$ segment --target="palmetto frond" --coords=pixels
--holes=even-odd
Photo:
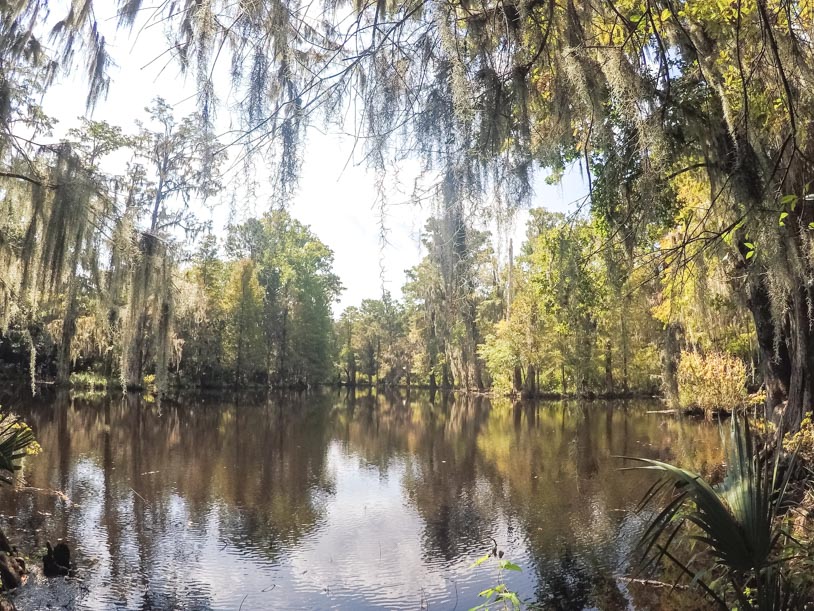
[[[785,529],[783,518],[793,504],[788,494],[790,478],[795,468],[796,452],[781,469],[782,448],[779,444],[769,459],[760,460],[748,420],[733,416],[727,455],[727,474],[722,484],[714,487],[694,472],[660,461],[641,458],[627,458],[642,464],[631,469],[654,471],[661,475],[642,498],[640,509],[651,506],[659,499],[666,499],[662,508],[652,516],[640,540],[642,567],[651,567],[665,558],[673,562],[722,605],[727,605],[717,592],[724,583],[729,594],[734,596],[742,609],[771,609],[788,608],[789,598],[783,575],[784,564],[794,556],[794,542]],[[706,570],[693,570],[673,552],[674,543],[682,531],[691,540],[701,545],[713,564]],[[714,575],[717,581],[708,583],[706,575]],[[752,593],[748,596],[743,592],[747,588]]]
[[[19,460],[38,447],[33,432],[26,424],[19,420],[12,414],[0,408],[0,482],[8,483],[12,481],[14,471],[20,468]]]

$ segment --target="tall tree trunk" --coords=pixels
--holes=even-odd
[[[238,325],[237,352],[236,356],[235,383],[235,387],[238,387],[242,378],[243,370],[243,345],[244,335],[245,315],[246,297],[245,290],[246,288],[245,283],[246,279],[244,273],[241,278],[242,284],[240,310]]]
[[[152,274],[156,273],[154,267],[155,259],[158,255],[159,242],[157,237],[151,234],[143,233],[140,240],[141,260],[136,267],[137,276],[133,282],[139,286],[140,301],[136,301],[131,297],[129,306],[132,311],[128,315],[135,318],[135,323],[133,324],[132,335],[129,339],[129,345],[124,348],[126,352],[126,370],[125,383],[127,388],[134,389],[142,388],[143,384],[144,365],[146,348],[145,344],[148,322],[147,305],[151,288],[151,280]]]
[[[130,363],[128,368],[129,374],[126,381],[126,385],[128,389],[140,389],[143,385],[144,345],[144,337],[147,324],[147,314],[142,312],[137,315],[137,321],[131,344],[128,349]]]
[[[68,383],[70,379],[71,367],[71,347],[76,330],[77,306],[75,279],[72,279],[68,294],[66,315],[63,320],[61,340],[57,353],[57,372],[56,383],[62,385]]]
[[[473,358],[473,364],[474,384],[475,388],[479,391],[483,391],[485,387],[483,380],[482,369],[481,363],[479,358],[476,353]]]
[[[161,209],[163,203],[165,182],[169,164],[168,153],[166,147],[163,152],[161,161],[158,165],[158,172],[159,176],[155,194],[153,208],[151,218],[150,233],[155,234],[158,229],[158,220]]]
[[[614,390],[614,385],[612,365],[612,349],[611,342],[608,338],[605,343],[605,392],[608,394],[612,394]]]
[[[281,328],[281,339],[279,348],[278,371],[278,377],[281,385],[288,383],[288,372],[286,371],[287,363],[287,340],[288,306],[287,302],[283,309],[283,314]]]
[[[442,378],[441,389],[447,390],[451,388],[451,375],[448,364],[445,362],[442,366]]]
[[[561,363],[560,369],[561,379],[561,384],[562,394],[565,395],[567,394],[567,387],[565,371],[565,364]]]
[[[375,372],[376,382],[377,387],[380,383],[380,339],[378,336],[376,339],[375,368]]]
[[[772,319],[769,293],[761,280],[757,279],[749,283],[747,290],[747,305],[752,315],[755,326],[758,347],[760,367],[767,395],[766,404],[768,409],[772,410],[778,406],[788,397],[791,374],[791,361],[788,348],[785,341],[781,340],[775,343],[776,328]]]
[[[801,245],[795,231],[808,227],[814,213],[809,205],[801,205],[787,215],[779,256],[761,263],[748,254],[747,239],[744,230],[738,230],[736,244],[742,260],[742,271],[747,275],[746,297],[755,325],[762,371],[767,394],[767,412],[772,413],[780,425],[779,431],[795,431],[811,406],[814,390],[812,367],[814,363],[814,337],[807,305],[810,301],[805,275],[793,261],[806,261],[810,255]],[[742,203],[744,217],[751,209],[766,205],[767,193],[802,193],[807,189],[801,184],[792,184],[794,179],[785,180],[801,168],[785,172],[781,181],[776,181],[775,173],[768,174],[768,169],[781,159],[775,160],[755,149],[746,132],[744,120],[730,130],[721,111],[720,126],[712,135],[715,148],[711,152],[718,160],[722,172],[731,184],[735,198]],[[770,291],[765,277],[773,271],[788,275],[797,286],[788,298],[782,321],[773,318]],[[722,75],[712,74],[716,82],[715,91],[725,90]],[[766,20],[765,4],[758,3],[762,19]],[[721,108],[725,105],[726,95],[720,92]],[[779,409],[785,398],[785,409]]]
[[[57,354],[57,384],[68,384],[71,371],[71,349],[76,330],[76,325],[78,302],[77,303],[78,282],[77,278],[79,263],[79,258],[84,232],[84,227],[80,227],[75,236],[74,245],[71,262],[71,273],[69,279],[66,312],[62,325],[61,342]]]
[[[516,393],[521,393],[523,389],[522,370],[521,366],[519,364],[515,366],[513,372],[513,391]]]
[[[671,322],[666,325],[662,351],[662,382],[663,390],[668,406],[673,409],[679,407],[679,390],[677,373],[680,356],[680,336],[682,332],[682,328],[680,324],[675,322]]]
[[[467,318],[466,322],[469,333],[469,341],[470,345],[465,348],[465,355],[467,378],[471,370],[471,385],[469,379],[465,380],[467,388],[473,387],[481,392],[484,388],[482,373],[482,364],[479,356],[477,352],[477,347],[481,340],[476,320],[477,312],[474,302],[472,302],[467,309]],[[470,288],[474,293],[474,285]],[[471,360],[471,363],[467,362]]]
[[[523,391],[523,396],[530,398],[535,396],[537,391],[535,384],[536,379],[535,374],[535,367],[531,364],[527,364],[525,383]]]
[[[792,297],[792,307],[788,314],[789,336],[788,346],[791,360],[791,373],[789,381],[788,396],[786,407],[783,411],[780,431],[798,431],[805,415],[811,411],[814,397],[814,334],[811,327],[811,321],[808,314],[808,296],[805,288],[801,287],[794,291]]]
[[[77,309],[77,281],[74,273],[70,280],[67,299],[66,312],[62,326],[61,341],[57,353],[57,375],[56,382],[61,385],[68,384],[70,379],[71,367],[71,350],[72,344],[76,331]]]
[[[767,397],[766,401],[767,413],[775,418],[781,432],[796,431],[806,414],[811,410],[814,399],[814,336],[808,311],[808,294],[805,287],[797,288],[791,295],[788,310],[780,327],[773,319],[769,294],[762,280],[758,279],[749,284],[747,304],[752,314],[755,325],[761,368]]]
[[[623,372],[622,389],[626,394],[629,390],[629,374],[628,370],[629,354],[627,319],[626,308],[623,308],[621,315],[621,328]],[[629,303],[629,297],[625,299],[625,304]]]
[[[512,279],[513,273],[513,243],[511,239],[509,240],[508,255],[508,270],[506,304],[506,320],[509,321],[511,317],[511,307],[513,296],[513,290]]]

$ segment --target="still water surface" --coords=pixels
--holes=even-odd
[[[619,471],[618,454],[673,460],[702,471],[721,461],[721,439],[717,425],[645,413],[661,407],[657,401],[515,404],[470,397],[349,395],[341,393],[148,403],[135,396],[82,400],[61,395],[19,406],[17,411],[32,425],[44,450],[23,466],[29,490],[1,492],[0,511],[12,537],[39,545],[62,538],[70,543],[79,563],[79,579],[70,584],[30,585],[17,602],[20,609],[39,607],[45,601],[78,609],[467,609],[479,603],[478,592],[495,583],[495,568],[470,566],[491,547],[491,537],[524,572],[507,574],[508,586],[543,609],[677,609],[676,600],[660,600],[656,591],[632,586],[617,577],[630,574],[628,558],[642,524],[632,510],[649,483],[645,474]]]

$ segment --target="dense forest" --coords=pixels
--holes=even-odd
[[[331,250],[281,209],[229,226],[226,238],[219,242],[193,206],[218,192],[218,158],[206,156],[208,134],[197,131],[195,116],[176,120],[165,101],[157,99],[141,132],[130,136],[106,123],[87,120],[56,144],[24,147],[30,139],[11,138],[10,171],[4,173],[2,237],[3,355],[14,376],[27,371],[34,389],[38,380],[67,384],[73,372],[91,372],[105,379],[117,379],[126,387],[143,387],[146,378],[161,391],[167,390],[169,374],[190,384],[266,382],[280,386],[326,380],[331,370],[331,306],[341,285],[331,271]],[[23,86],[11,101],[15,110],[47,125]],[[122,166],[118,168],[108,159],[117,154]]]
[[[730,291],[717,287],[714,311],[692,312],[692,297],[682,311],[665,312],[665,286],[655,268],[639,269],[631,282],[635,254],[601,248],[607,233],[594,214],[562,215],[533,209],[526,240],[516,260],[500,260],[487,233],[452,210],[428,222],[423,243],[427,256],[410,272],[402,303],[387,295],[347,309],[331,326],[331,306],[342,287],[331,269],[332,252],[282,208],[228,227],[226,238],[219,241],[196,207],[219,193],[222,158],[208,152],[217,143],[194,116],[176,119],[165,101],[156,99],[139,134],[124,134],[120,128],[88,119],[56,144],[40,145],[9,132],[8,166],[3,193],[3,359],[13,376],[29,375],[32,381],[68,383],[72,373],[91,372],[131,388],[143,386],[147,375],[164,392],[170,383],[192,386],[263,384],[286,386],[338,381],[351,386],[407,384],[504,392],[618,393],[659,390],[660,354],[669,346],[663,328],[689,330],[693,349],[726,350],[747,361],[754,357],[744,312],[737,311]],[[47,137],[53,121],[43,115],[25,81],[15,92],[13,125],[20,123]],[[674,315],[680,313],[689,322],[683,326]]]
[[[274,204],[264,216],[229,225],[226,237],[219,240],[195,206],[218,194],[220,158],[207,152],[214,143],[195,115],[178,120],[164,101],[157,98],[140,133],[130,135],[107,123],[88,120],[52,146],[11,139],[9,171],[5,173],[3,243],[3,358],[12,376],[30,376],[31,381],[69,383],[72,373],[90,373],[134,389],[149,380],[162,392],[171,384],[185,386],[266,385],[287,387],[334,382],[349,385],[408,385],[525,394],[619,394],[662,391],[677,400],[680,352],[730,355],[749,365],[749,386],[761,385],[755,329],[720,260],[703,256],[681,265],[680,274],[666,273],[660,253],[674,233],[669,220],[651,245],[617,244],[609,238],[607,220],[591,211],[568,215],[532,208],[526,238],[516,256],[499,257],[490,234],[455,207],[431,218],[424,231],[422,262],[411,270],[400,301],[388,295],[348,308],[332,323],[332,306],[342,288],[332,269],[332,253],[315,235]],[[34,116],[46,131],[50,123],[23,87],[15,107],[28,120]]]
[[[330,6],[294,14],[278,4],[197,2],[159,9],[180,65],[198,78],[199,113],[177,119],[165,102],[156,99],[139,134],[89,120],[59,141],[48,141],[53,125],[36,101],[61,72],[87,67],[89,110],[105,98],[112,61],[90,0],[72,3],[63,17],[39,2],[5,1],[0,8],[3,220],[3,350],[7,361],[29,360],[32,374],[66,383],[72,370],[94,366],[134,387],[152,374],[163,389],[171,372],[224,380],[303,384],[334,379],[338,370],[345,382],[419,381],[428,385],[585,393],[656,388],[655,375],[669,396],[675,395],[680,351],[730,355],[744,362],[751,386],[764,386],[769,409],[784,405],[789,427],[799,427],[814,395],[810,301],[810,250],[808,34],[813,16],[806,3],[757,1],[723,5],[703,2],[538,3],[485,5],[412,2],[360,7],[356,22],[320,29],[344,8]],[[364,120],[354,122],[374,169],[408,155],[424,160],[435,211],[425,234],[426,257],[412,273],[400,305],[387,298],[346,311],[330,333],[327,318],[340,283],[330,273],[330,254],[282,211],[232,227],[229,238],[215,245],[199,213],[221,188],[220,171],[228,147],[218,142],[213,120],[219,83],[213,74],[222,53],[232,61],[231,86],[244,93],[238,106],[243,133],[227,145],[272,159],[279,210],[294,191],[305,128],[314,122],[342,122],[348,104],[358,100]],[[548,168],[551,181],[572,165],[581,166],[590,194],[568,217],[536,212],[516,261],[496,260],[471,211],[509,211],[531,199],[530,178],[538,167]],[[132,28],[140,16],[140,1],[120,2],[118,26]]]
[[[814,510],[809,468],[814,456],[814,46],[814,4],[807,0],[411,0],[302,3],[297,0],[168,0],[153,6],[141,0],[96,1],[0,0],[0,357],[6,378],[27,381],[34,395],[44,386],[88,385],[168,392],[208,387],[308,389],[323,383],[346,387],[366,390],[371,419],[381,390],[421,387],[524,398],[662,395],[672,416],[697,407],[709,417],[734,415],[720,487],[654,456],[637,459],[662,478],[646,493],[641,507],[661,499],[641,539],[648,568],[670,560],[723,609],[798,609],[810,592],[810,518],[792,518],[790,507]],[[296,217],[297,188],[311,132],[329,127],[353,138],[353,148],[376,178],[378,226],[385,242],[389,183],[403,161],[420,167],[410,199],[428,220],[421,234],[421,261],[410,270],[398,297],[389,292],[334,313],[346,279],[337,277],[332,249]],[[161,59],[194,85],[195,112],[180,117],[173,105],[156,96],[133,131],[92,117],[115,83],[116,48],[104,32],[127,35],[150,62]],[[42,102],[57,82],[81,74],[88,117],[64,133]],[[533,191],[542,180],[558,185],[567,174],[580,175],[587,192],[564,210],[546,210]],[[13,472],[33,440],[30,429],[15,421],[1,432],[11,447],[0,471]],[[668,552],[689,541],[676,535],[690,528],[710,570],[690,568]],[[529,211],[525,240],[510,242],[508,231],[521,209]],[[147,27],[160,26],[166,46],[145,49],[138,39]],[[495,544],[483,560],[516,570]],[[503,583],[490,591],[507,610],[514,601]],[[738,413],[748,406],[762,420],[754,428]],[[261,199],[253,187],[260,165],[267,183]],[[229,219],[221,223],[213,210],[229,206]],[[519,428],[523,407],[511,404]],[[238,199],[252,212],[236,215]]]

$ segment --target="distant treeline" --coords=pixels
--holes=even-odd
[[[417,384],[434,388],[455,388],[532,396],[559,394],[591,396],[666,392],[671,401],[677,401],[681,351],[712,355],[723,353],[739,362],[751,363],[756,356],[753,333],[747,312],[730,291],[718,268],[708,268],[699,280],[692,265],[680,276],[660,274],[654,258],[653,265],[641,265],[648,253],[639,246],[632,252],[606,243],[606,230],[598,220],[589,216],[570,218],[540,209],[531,210],[526,239],[517,253],[501,260],[494,251],[489,235],[468,226],[454,209],[440,218],[430,219],[424,234],[425,257],[410,273],[401,299],[364,300],[360,306],[347,308],[336,323],[335,334],[338,347],[338,382],[351,386]],[[747,380],[741,367],[733,384],[739,397]],[[753,368],[749,369],[751,384],[759,383]],[[707,292],[698,290],[702,279]]]
[[[12,317],[0,342],[0,358],[19,376],[34,366],[36,379],[67,381],[60,373],[65,324],[72,324],[68,372],[88,372],[133,387],[154,384],[162,391],[171,385],[189,387],[258,386],[301,388],[326,383],[353,386],[415,386],[536,396],[553,394],[589,396],[663,392],[678,401],[681,350],[699,354],[723,354],[747,365],[755,358],[753,334],[742,306],[716,280],[714,268],[705,279],[709,294],[687,291],[686,278],[660,277],[657,269],[633,265],[627,252],[603,246],[602,227],[592,218],[570,218],[540,209],[531,210],[526,239],[515,256],[498,257],[489,234],[468,225],[454,209],[428,221],[423,242],[425,257],[409,272],[402,299],[368,299],[332,320],[331,308],[343,287],[332,270],[333,254],[312,232],[281,209],[230,227],[221,241],[209,231],[190,242],[194,247],[185,260],[149,267],[148,297],[125,296],[122,308],[111,302],[112,290],[98,291],[90,279],[112,277],[110,266],[78,280],[72,310],[57,295],[43,301],[24,323]],[[742,368],[731,385],[737,400],[749,372],[752,385],[760,383],[753,368]],[[122,291],[138,291],[142,286],[131,279]],[[150,256],[165,261],[171,249],[166,248]],[[704,368],[706,361],[695,358],[692,366]]]
[[[333,253],[308,230],[282,210],[231,227],[222,245],[211,233],[202,237],[187,263],[172,268],[167,279],[167,322],[155,325],[153,300],[144,304],[144,337],[137,352],[128,351],[121,317],[103,302],[105,296],[84,283],[79,287],[70,352],[70,372],[92,372],[100,378],[120,379],[125,386],[157,385],[161,391],[170,385],[213,387],[229,385],[267,385],[281,387],[302,387],[330,379],[333,367],[333,345],[331,307],[340,289],[339,279],[331,272]],[[0,356],[10,375],[27,375],[33,353],[35,380],[58,381],[64,312],[57,303],[53,309],[44,309],[23,328],[12,323],[0,339]],[[137,360],[140,378],[126,377],[128,357]],[[92,379],[81,375],[81,384],[92,383]],[[167,368],[161,372],[162,358]]]

